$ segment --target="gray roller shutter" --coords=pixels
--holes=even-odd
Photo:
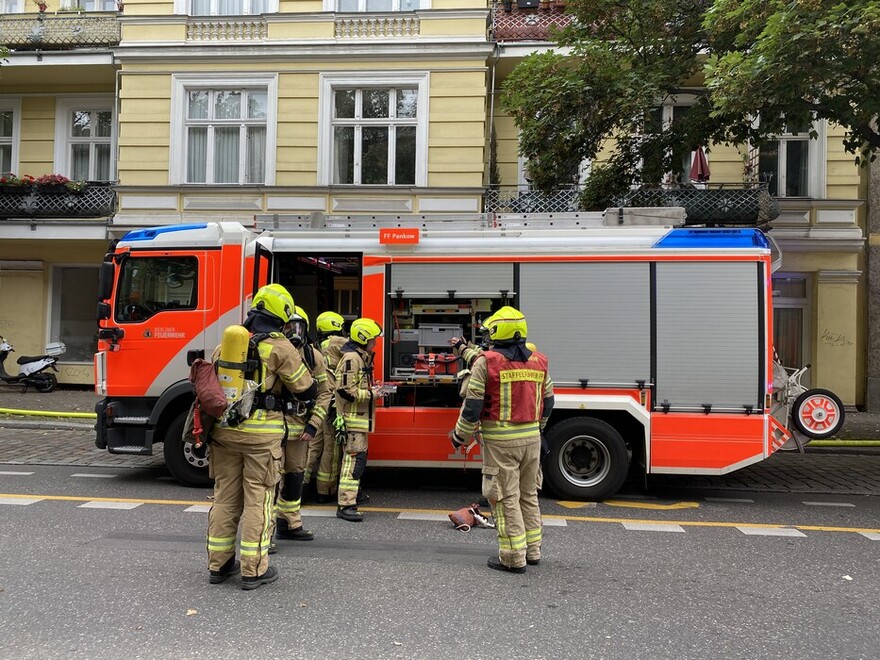
[[[557,385],[577,385],[581,379],[588,379],[591,385],[612,384],[631,385],[640,380],[650,382],[650,295],[649,266],[645,263],[559,263],[553,264],[522,264],[520,272],[520,307],[527,318],[530,338],[549,358],[551,376]]]
[[[657,370],[656,395],[658,404],[668,403],[672,409],[694,407],[710,404],[715,408],[741,409],[745,405],[756,406],[759,402],[759,325],[758,270],[755,263],[715,263],[658,263],[657,268]]]
[[[390,287],[389,291],[393,296],[401,289],[405,297],[446,297],[449,291],[455,291],[455,297],[460,298],[475,297],[490,298],[501,297],[502,290],[513,296],[513,265],[509,263],[448,263],[444,264],[392,264],[391,269]]]

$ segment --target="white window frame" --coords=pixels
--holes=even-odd
[[[105,111],[111,112],[111,135],[109,140],[110,148],[109,181],[116,180],[116,166],[117,134],[118,129],[115,102],[112,95],[102,95],[85,97],[65,97],[59,96],[56,101],[55,135],[54,154],[54,172],[66,176],[70,176],[71,170],[71,132],[72,128],[71,117],[72,112],[76,110]]]
[[[24,13],[25,0],[4,0],[0,5],[0,15]]]
[[[171,120],[171,136],[169,170],[169,185],[186,185],[187,105],[187,94],[189,90],[204,90],[254,88],[266,89],[267,96],[265,180],[263,182],[242,184],[234,183],[224,183],[220,184],[200,183],[187,184],[195,186],[232,186],[249,185],[270,186],[275,184],[275,178],[277,139],[277,112],[278,78],[277,74],[240,74],[234,77],[228,73],[202,73],[198,74],[176,74],[172,76]]]
[[[807,194],[796,199],[810,198],[817,199],[825,198],[826,194],[827,120],[822,119],[814,122],[805,132],[808,145],[808,161]],[[786,168],[778,166],[785,163],[786,157],[786,147],[788,141],[804,141],[805,133],[796,134],[784,133],[774,137],[772,141],[779,141],[779,147],[777,167],[779,174],[776,187],[777,191],[775,197],[780,198],[786,197],[785,193],[787,178]],[[760,148],[751,145],[749,156],[750,162],[759,163],[760,155]],[[816,131],[817,135],[815,139],[808,137],[811,129]]]
[[[61,5],[61,9],[66,10],[70,10],[76,8],[81,7],[84,12],[114,12],[118,11],[117,0],[62,0]],[[108,6],[107,8],[90,7],[89,5],[97,5],[99,2]]]
[[[209,16],[202,14],[195,15],[191,13],[191,0],[174,0],[174,14],[179,15],[189,15],[197,18]],[[271,14],[278,13],[279,9],[279,0],[266,0],[266,7],[265,14]],[[229,15],[216,13],[217,9],[218,0],[211,0],[211,12],[210,16],[231,16]],[[263,14],[242,14],[252,16],[259,16]]]
[[[56,286],[56,274],[60,275],[63,268],[81,268],[95,271],[94,272],[97,283],[100,267],[92,263],[54,263],[49,268],[49,286],[47,324],[47,335],[49,342],[64,341],[61,337],[60,301],[58,297],[60,293]],[[72,364],[92,364],[92,359],[76,360],[69,358],[61,357],[60,361]]]
[[[0,110],[5,111],[12,111],[13,115],[13,133],[11,137],[11,154],[10,171],[18,175],[24,174],[18,171],[19,163],[19,154],[21,138],[21,100],[17,97],[0,97]]]
[[[392,8],[387,12],[398,12],[417,11],[431,9],[431,0],[412,0],[414,6],[411,8],[401,8],[401,4],[405,3],[408,0],[392,0]],[[341,12],[337,9],[339,0],[323,0],[323,11],[327,12],[346,13],[354,13],[356,12]],[[366,6],[367,0],[358,0],[358,7],[356,13],[367,13]],[[385,13],[383,12],[371,12],[374,13]]]
[[[321,73],[319,107],[319,146],[318,161],[319,185],[342,185],[358,187],[371,184],[333,184],[333,125],[332,118],[334,89],[342,87],[363,89],[370,88],[405,87],[417,89],[416,160],[415,184],[402,184],[407,187],[425,187],[427,183],[427,150],[429,119],[428,113],[430,80],[430,72],[375,72],[355,73]],[[388,184],[389,189],[398,185]]]

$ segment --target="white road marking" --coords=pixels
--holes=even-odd
[[[805,501],[801,503],[805,505],[812,506],[843,507],[855,507],[855,505],[851,503],[841,502],[825,502]]]
[[[421,513],[417,512],[413,513],[407,512],[402,512],[397,517],[398,520],[409,520],[432,521],[439,521],[450,522],[448,515],[437,513]]]
[[[70,475],[72,477],[89,478],[114,478],[118,475],[114,474],[108,474],[86,473],[78,473]]]
[[[186,512],[192,512],[207,513],[211,509],[211,505],[205,505],[202,504],[198,505],[194,505],[189,507],[184,510]]]
[[[880,541],[880,533],[872,532],[859,532],[861,535],[871,540],[878,541]]]
[[[567,527],[568,523],[566,519],[552,518],[542,518],[542,522],[544,526]]]
[[[336,517],[336,509],[319,509],[315,508],[303,507],[301,510],[301,515],[305,516],[316,517]]]
[[[713,497],[706,497],[705,499],[706,501],[722,503],[754,503],[754,499],[742,498],[735,498]]]
[[[14,498],[0,497],[0,504],[19,505],[29,505],[41,501],[41,498],[36,498],[32,499],[28,498]]]
[[[143,503],[137,502],[123,502],[101,501],[91,501],[80,505],[76,508],[112,509],[130,510],[140,506]]]
[[[30,472],[8,471],[0,471],[0,475],[21,476],[29,476],[34,474],[34,472]]]
[[[735,528],[744,534],[758,536],[775,536],[798,537],[805,537],[807,536],[798,530],[790,528],[768,528],[758,527],[738,526]]]
[[[680,525],[661,523],[635,523],[625,522],[621,524],[629,531],[651,531],[674,532],[686,532]]]

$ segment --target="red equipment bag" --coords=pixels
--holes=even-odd
[[[227,402],[225,394],[222,388],[213,364],[202,359],[195,359],[192,365],[189,378],[193,386],[197,398],[202,411],[215,418],[220,418],[226,410]]]
[[[415,355],[414,368],[416,373],[422,373],[427,372],[428,377],[433,377],[437,375],[454,375],[458,372],[460,363],[459,358],[453,354],[445,353],[429,353]]]

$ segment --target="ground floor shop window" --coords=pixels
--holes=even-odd
[[[809,292],[807,276],[802,275],[776,274],[773,278],[774,345],[778,356],[783,365],[790,367],[799,367],[810,361],[811,350],[810,337]],[[806,373],[804,382],[809,381],[809,372]]]
[[[97,298],[99,269],[95,266],[55,266],[52,270],[52,285],[50,319],[50,342],[62,341],[66,346],[66,352],[60,359],[64,362],[92,362],[93,356],[97,349],[95,310],[95,302]]]

